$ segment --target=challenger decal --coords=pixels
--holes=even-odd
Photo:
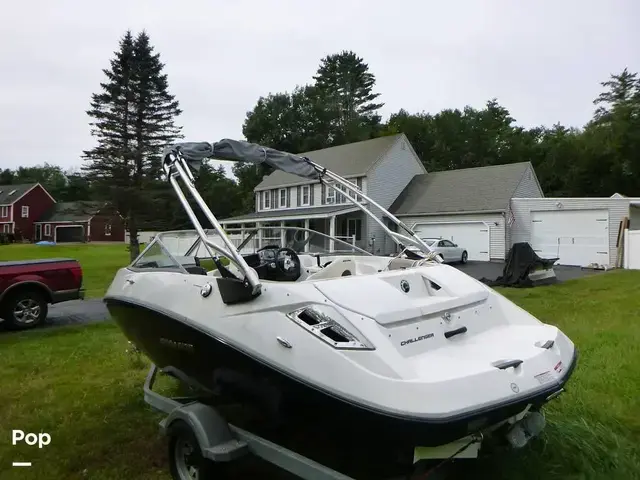
[[[434,333],[430,333],[428,334],[409,339],[405,340],[400,343],[400,346],[404,346],[420,341],[430,338],[434,337]]]

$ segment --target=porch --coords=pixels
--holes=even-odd
[[[255,236],[241,249],[243,253],[253,252],[269,244],[285,245],[289,244],[294,240],[308,240],[303,249],[304,252],[313,252],[354,251],[353,246],[363,249],[367,249],[365,230],[366,221],[363,212],[357,208],[316,207],[312,209],[295,209],[299,211],[271,212],[271,216],[261,215],[256,213],[222,220],[221,224],[237,248],[252,230],[256,230]],[[314,236],[309,230],[320,233]]]

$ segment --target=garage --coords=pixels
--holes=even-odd
[[[65,226],[59,225],[55,227],[55,243],[78,242],[83,242],[84,236],[84,227],[81,225],[73,225]]]
[[[467,250],[469,260],[476,261],[490,261],[490,230],[486,223],[477,220],[477,222],[457,223],[458,222],[444,223],[419,223],[414,226],[415,232],[422,238],[440,238],[449,240]]]
[[[605,264],[610,264],[609,245],[609,210],[605,209],[577,210],[531,211],[531,245],[539,256],[545,258],[559,258],[558,264],[573,266],[585,266],[592,263]]]

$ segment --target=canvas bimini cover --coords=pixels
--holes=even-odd
[[[503,272],[501,276],[494,280],[483,278],[479,281],[481,281],[489,286],[522,287],[532,287],[539,284],[531,278],[531,274],[538,269],[550,269],[559,258],[545,259],[538,256],[529,243],[525,242],[521,242],[513,245],[509,251]],[[552,278],[555,279],[555,274]]]
[[[224,139],[216,143],[202,142],[190,142],[178,143],[166,148],[163,153],[163,158],[170,154],[180,153],[190,167],[197,171],[205,158],[260,164],[264,163],[276,169],[312,180],[321,178],[318,170],[310,163],[308,158],[280,151],[249,142],[229,139]]]

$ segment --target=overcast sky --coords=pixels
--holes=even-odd
[[[25,0],[4,3],[0,36],[0,168],[13,168],[50,162],[67,168],[80,166],[82,150],[94,146],[85,113],[124,31],[146,29],[167,68],[171,92],[176,95],[184,112],[177,121],[184,126],[185,140],[214,141],[227,137],[241,139],[244,117],[260,96],[309,83],[322,57],[348,48],[363,57],[375,75],[384,106],[383,117],[400,110],[436,112],[444,108],[471,106],[480,107],[493,96],[524,126],[559,123],[581,127],[591,116],[601,81],[627,67],[634,72],[640,70],[640,2],[636,0],[476,0],[456,1],[322,0],[182,0],[113,0],[100,2],[83,0]]]

